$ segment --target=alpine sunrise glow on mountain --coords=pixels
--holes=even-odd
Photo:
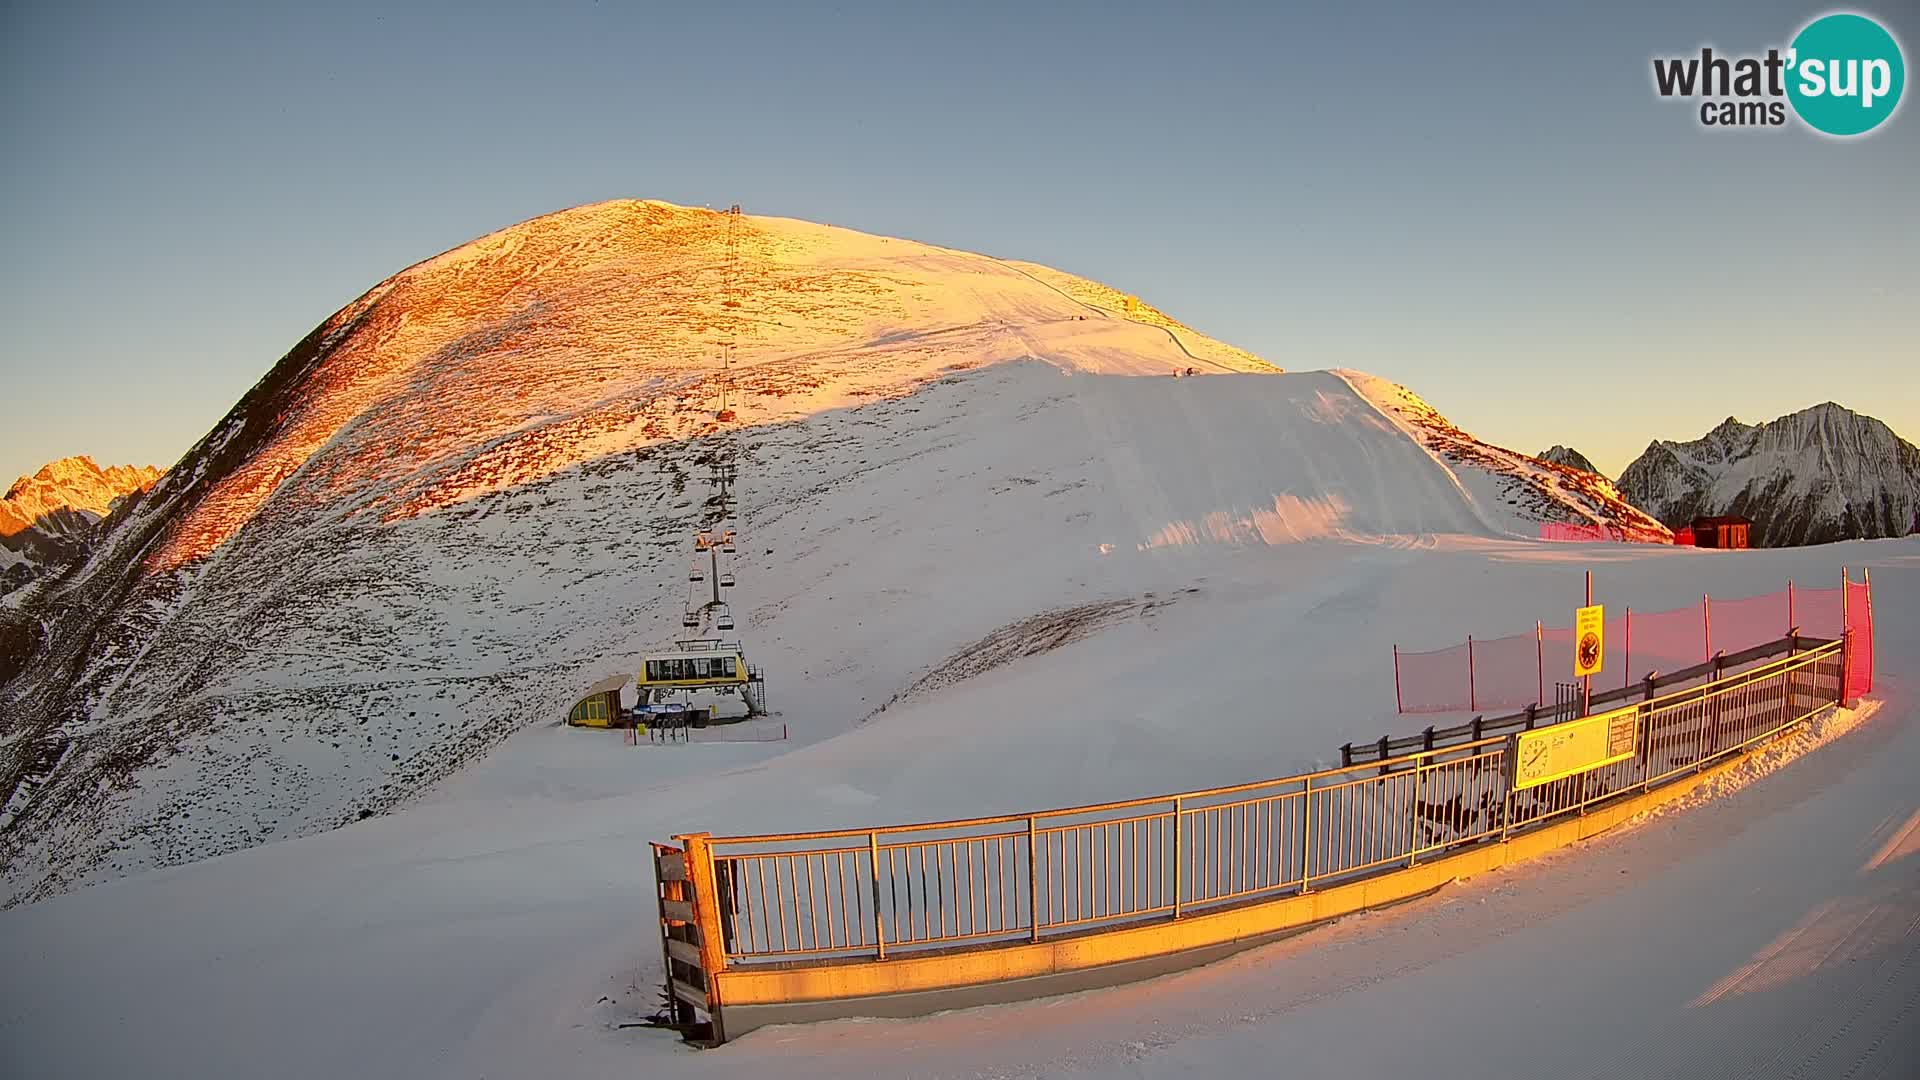
[[[87,565],[35,600],[14,627],[26,643],[0,698],[12,726],[0,748],[0,854],[15,903],[147,866],[176,863],[332,826],[392,807],[529,724],[557,719],[582,689],[680,632],[689,534],[708,510],[698,478],[722,446],[738,447],[741,545],[735,613],[797,742],[842,732],[968,645],[1039,614],[1091,603],[1185,594],[1215,561],[1313,542],[1390,552],[1446,535],[1533,537],[1541,520],[1614,523],[1665,535],[1604,483],[1474,440],[1405,388],[1354,371],[1292,373],[1193,331],[1133,296],[1053,269],[803,222],[626,200],[583,207],[516,224],[395,274],[329,318],[298,344],[104,538]],[[734,419],[717,418],[723,381]]]
[[[1782,546],[1901,536],[1920,528],[1920,451],[1877,419],[1828,402],[1755,426],[1730,418],[1692,442],[1656,441],[1620,475],[1620,491],[1634,504],[1675,529],[1699,515],[1737,514],[1753,520],[1752,544]]]

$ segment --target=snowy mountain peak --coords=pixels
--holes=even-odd
[[[1631,502],[1675,528],[1699,515],[1738,514],[1754,520],[1754,543],[1774,546],[1905,535],[1920,511],[1920,452],[1878,420],[1829,401],[1755,426],[1730,418],[1693,442],[1655,441],[1621,476],[1620,489]]]
[[[96,538],[100,523],[129,496],[150,490],[164,473],[158,468],[127,465],[101,469],[89,456],[81,455],[52,461],[34,473],[17,479],[0,502],[0,594],[8,594],[33,581],[44,579],[83,555]]]
[[[1583,454],[1571,448],[1557,444],[1534,456],[1539,460],[1584,472],[1599,474],[1599,470]]]
[[[35,520],[61,510],[82,511],[96,518],[109,514],[115,501],[128,494],[153,487],[164,471],[156,467],[124,465],[102,469],[87,455],[78,455],[49,462],[36,472],[17,479],[0,502],[0,535],[11,535],[31,526]]]
[[[0,665],[0,714],[15,718],[0,745],[0,856],[13,900],[338,825],[398,804],[486,752],[518,728],[560,717],[583,689],[679,636],[688,600],[689,534],[715,520],[704,479],[720,464],[735,473],[740,543],[731,611],[795,738],[825,738],[1006,628],[1050,624],[1053,613],[1182,594],[1222,568],[1313,543],[1406,548],[1438,534],[1536,537],[1540,522],[1604,522],[1656,540],[1668,535],[1603,480],[1478,441],[1404,387],[1358,372],[1290,373],[1195,331],[1136,297],[1054,269],[803,222],[627,200],[564,211],[505,229],[399,272],[320,323],[102,539],[85,564],[31,602],[18,678]]]

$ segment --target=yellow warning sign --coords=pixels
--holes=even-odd
[[[1627,707],[1519,733],[1513,737],[1514,789],[1519,790],[1567,777],[1632,757],[1637,747],[1637,706]]]
[[[1578,677],[1595,675],[1602,671],[1604,654],[1604,607],[1600,604],[1577,609],[1574,636],[1574,675]]]

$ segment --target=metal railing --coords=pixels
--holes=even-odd
[[[1222,788],[1033,813],[870,829],[709,838],[700,845],[711,852],[718,940],[724,964],[862,958],[1039,940],[1047,936],[1121,927],[1295,893],[1389,871],[1459,846],[1482,842],[1654,786],[1773,738],[1843,695],[1844,642],[1828,642],[1788,657],[1636,704],[1639,744],[1631,759],[1518,792],[1509,781],[1510,737],[1493,736],[1354,766]]]

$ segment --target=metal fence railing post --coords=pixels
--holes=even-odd
[[[877,831],[868,832],[871,873],[871,891],[876,939],[876,958],[884,960],[886,956],[884,934],[884,924],[882,920],[878,868],[878,854]]]
[[[1416,864],[1418,847],[1418,809],[1419,781],[1424,758],[1416,757],[1411,772],[1407,797],[1409,811],[1408,816],[1408,863],[1409,869]],[[1431,750],[1433,738],[1433,728],[1429,727],[1426,732],[1426,747]]]
[[[1038,905],[1039,895],[1037,845],[1037,817],[1030,814],[1027,820],[1028,828],[1028,864],[1030,919],[1031,926],[1030,940],[1036,942],[1040,939],[1041,917]]]
[[[1301,853],[1301,865],[1302,869],[1299,892],[1304,895],[1309,889],[1312,827],[1312,778],[1310,774],[1304,781],[1302,796],[1303,796]]]
[[[1173,800],[1173,857],[1174,869],[1173,892],[1173,916],[1176,920],[1182,916],[1182,888],[1184,877],[1184,866],[1182,836],[1182,813],[1183,799],[1177,795]]]

